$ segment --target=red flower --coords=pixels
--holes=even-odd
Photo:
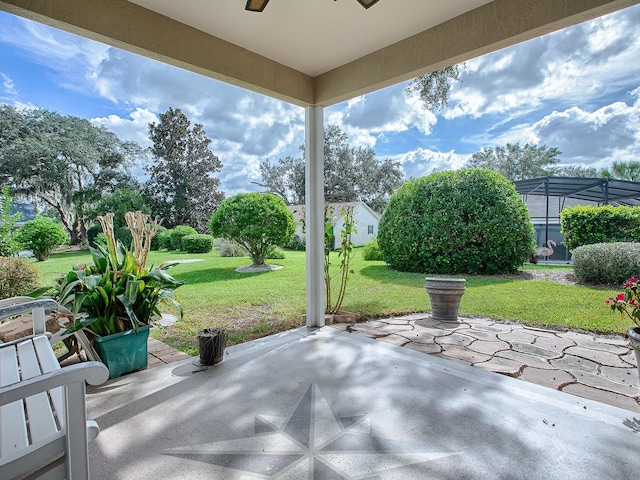
[[[625,299],[625,293],[619,293],[617,296],[617,300],[620,301],[624,301]]]

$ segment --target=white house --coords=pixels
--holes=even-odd
[[[380,215],[363,202],[347,202],[343,203],[328,203],[327,206],[333,209],[333,214],[332,223],[334,230],[335,241],[334,248],[339,248],[341,244],[341,240],[340,233],[342,230],[344,222],[341,212],[346,208],[353,208],[354,222],[356,232],[352,232],[352,241],[355,246],[362,246],[371,241],[377,236]],[[293,214],[296,221],[296,235],[304,239],[302,228],[305,212],[305,205],[291,205],[287,207]]]

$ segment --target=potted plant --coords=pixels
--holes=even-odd
[[[182,318],[182,306],[173,291],[185,282],[178,281],[165,272],[172,264],[161,265],[157,268],[146,268],[146,262],[152,239],[160,222],[156,219],[149,222],[148,216],[139,212],[127,212],[125,218],[133,237],[132,250],[124,248],[120,242],[115,240],[113,226],[113,214],[109,213],[99,218],[106,241],[106,247],[99,245],[90,249],[94,264],[79,265],[66,275],[59,286],[58,302],[73,311],[75,323],[64,333],[71,333],[80,329],[87,329],[92,335],[94,345],[101,359],[109,367],[110,378],[147,367],[147,342],[153,314],[160,315],[159,304],[169,304],[175,306]]]
[[[634,322],[635,326],[628,329],[627,333],[630,347],[634,350],[640,379],[640,284],[640,280],[636,277],[631,277],[623,284],[624,292],[619,293],[616,297],[611,297],[606,300],[605,304],[610,306],[611,309],[620,313],[622,320],[626,316]]]

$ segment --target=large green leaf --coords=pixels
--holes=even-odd
[[[89,326],[95,323],[98,317],[86,317],[75,321],[72,325],[63,332],[63,336],[69,335],[81,329]]]
[[[186,283],[184,280],[177,280],[163,270],[159,269],[155,269],[148,273],[147,277],[154,280],[163,287],[167,287],[176,288]]]

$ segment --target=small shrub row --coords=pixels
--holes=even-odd
[[[181,242],[181,250],[187,253],[206,253],[210,252],[213,248],[213,239],[210,235],[202,234],[190,234],[182,237]]]
[[[213,239],[210,235],[204,234],[200,234],[192,227],[184,225],[180,225],[168,230],[164,227],[159,227],[158,231],[152,240],[151,249],[156,250],[164,249],[182,251],[189,253],[209,253],[213,248]]]
[[[640,243],[624,242],[616,242],[612,243],[599,243],[581,246],[574,250],[572,258],[574,270],[577,277],[582,283],[620,285],[627,279],[634,276],[640,276]]]
[[[161,246],[161,239],[164,234],[166,237],[167,228],[162,226],[158,226],[157,228],[156,235],[152,238],[151,243],[151,250],[156,251],[160,250],[162,248],[167,248]]]
[[[8,257],[0,257],[0,299],[9,298],[11,297],[25,295],[37,289],[40,284],[40,278],[38,270],[28,261],[22,258]]]
[[[170,246],[169,250],[182,250],[182,238],[188,235],[194,235],[198,233],[193,227],[184,225],[179,225],[168,231],[169,242]]]
[[[621,206],[617,207],[607,206],[577,206],[564,208],[560,214],[561,232],[564,237],[563,242],[571,252],[582,245],[615,242],[640,242],[640,207]]]

